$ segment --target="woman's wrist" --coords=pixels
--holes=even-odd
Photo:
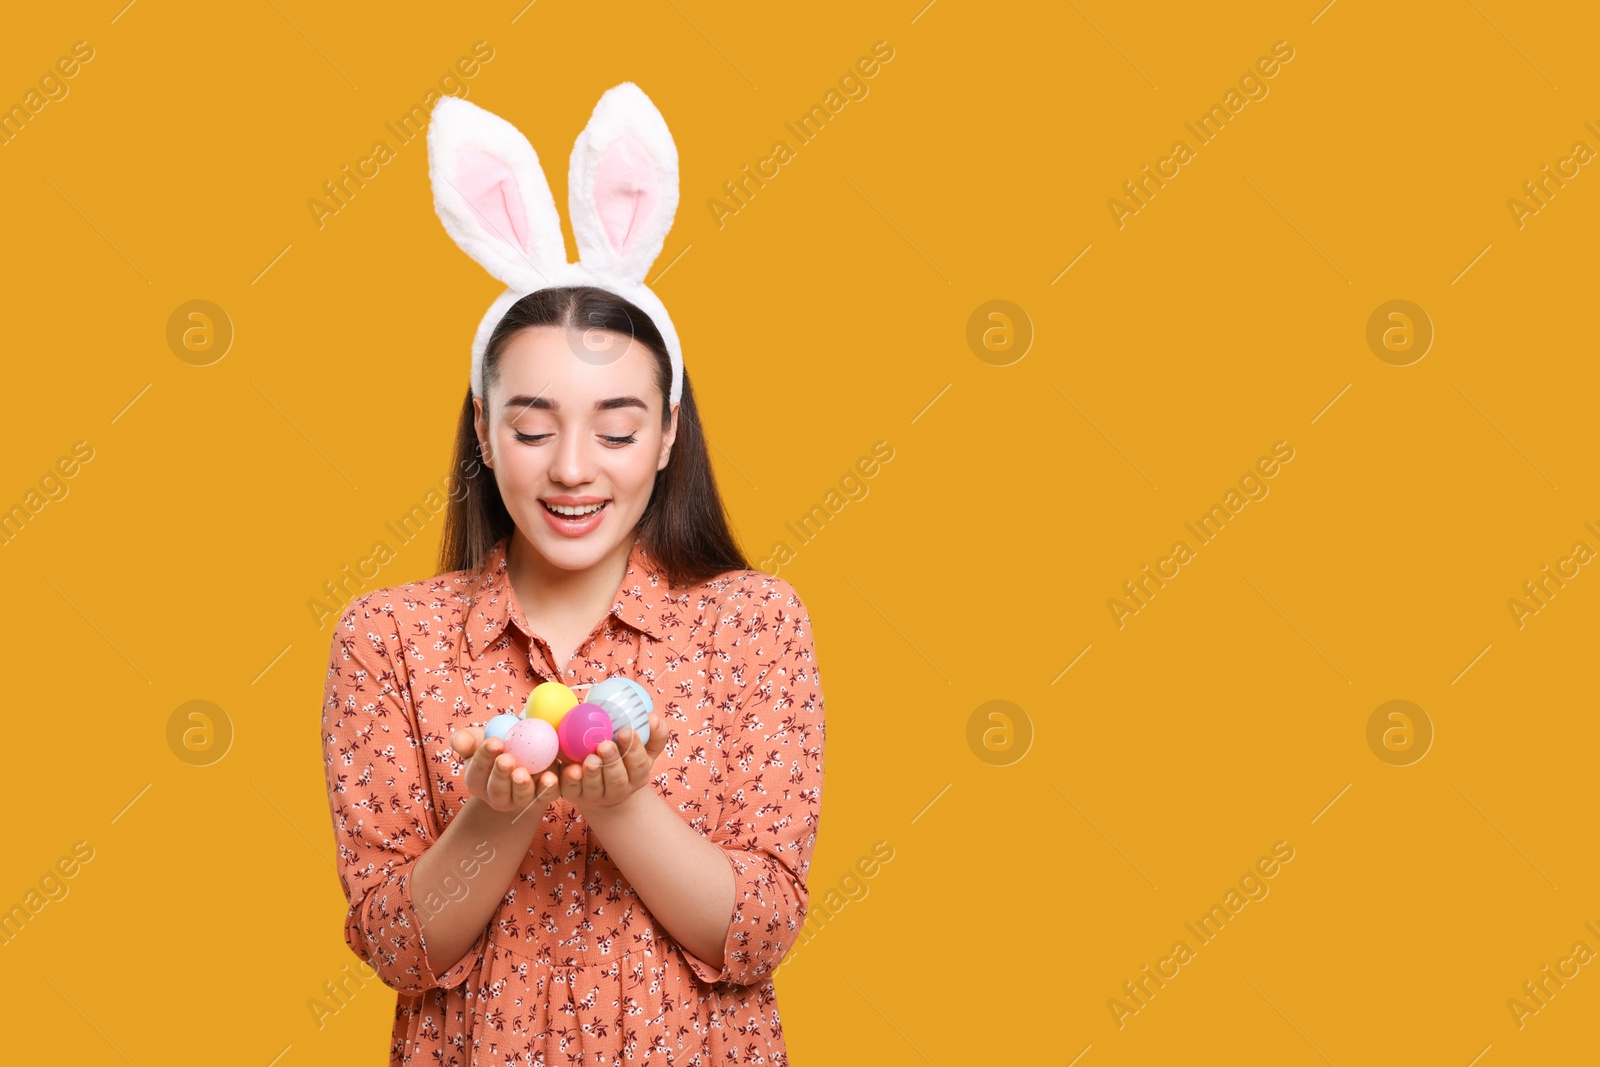
[[[482,797],[472,796],[464,803],[458,818],[468,819],[468,825],[480,835],[486,837],[504,838],[511,835],[526,837],[530,843],[549,805],[549,800],[532,803],[525,808],[508,811],[503,811],[493,808]]]
[[[637,812],[650,802],[651,797],[660,798],[653,789],[647,785],[636,790],[623,800],[613,805],[601,806],[593,806],[581,809],[584,818],[592,824],[601,825],[629,820],[636,817]]]

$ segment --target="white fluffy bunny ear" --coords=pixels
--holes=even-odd
[[[433,107],[427,132],[429,170],[436,210],[450,236],[472,258],[511,289],[527,293],[550,284],[548,279],[568,263],[554,200],[536,154],[526,137],[507,121],[459,97],[445,95]]]
[[[680,197],[677,149],[662,115],[637,84],[624,82],[604,92],[574,147],[569,167],[569,212],[580,254],[579,262],[593,273],[642,283],[647,271],[660,254]]]

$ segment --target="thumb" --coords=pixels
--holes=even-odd
[[[664,716],[653,712],[650,717],[650,738],[645,747],[646,753],[652,760],[663,751],[668,738]]]
[[[463,758],[470,758],[477,749],[480,735],[474,730],[470,728],[464,728],[454,732],[451,736],[450,741],[451,747]]]

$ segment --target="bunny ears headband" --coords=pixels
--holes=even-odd
[[[473,396],[484,397],[483,358],[492,331],[513,303],[532,292],[556,286],[590,285],[630,301],[649,316],[663,337],[673,369],[669,404],[680,401],[683,378],[681,346],[665,306],[643,282],[672,224],[680,194],[676,146],[659,111],[637,85],[625,81],[603,93],[572,151],[569,172],[569,214],[580,255],[577,263],[568,263],[556,205],[538,158],[527,138],[507,121],[459,97],[445,95],[433,107],[427,134],[429,169],[435,209],[456,244],[508,289],[492,303],[477,329],[472,347],[471,384]]]

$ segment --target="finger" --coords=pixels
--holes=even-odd
[[[534,800],[538,803],[549,803],[561,795],[561,779],[557,773],[548,770],[539,775],[540,786],[538,794]]]
[[[575,803],[582,798],[583,776],[581,764],[567,764],[561,768],[559,772],[561,795],[570,802]]]
[[[590,754],[583,761],[582,799],[591,802],[603,799],[605,794],[605,781],[602,775],[602,764],[598,755]]]
[[[642,788],[650,779],[652,774],[653,760],[649,753],[646,745],[640,743],[625,759],[625,770],[632,789]]]
[[[663,751],[668,739],[668,734],[664,717],[659,713],[652,713],[651,717],[650,738],[646,746],[646,752],[652,761]]]
[[[614,742],[607,741],[602,743],[596,751],[601,760],[600,775],[604,791],[613,797],[619,798],[624,797],[631,791],[631,783],[627,764]]]
[[[470,758],[476,750],[480,737],[471,729],[465,728],[455,731],[450,738],[451,748],[463,759]]]
[[[624,772],[632,788],[637,788],[648,776],[653,761],[646,746],[630,728],[626,728],[629,744],[623,747],[622,759]],[[621,734],[619,730],[619,746]]]
[[[469,793],[485,797],[491,770],[495,760],[503,748],[503,742],[492,738],[477,745],[472,758],[468,765],[466,775]]]
[[[645,759],[644,752],[645,746],[639,741],[637,733],[631,727],[621,727],[616,734],[615,743],[619,752],[625,773],[630,777],[638,771],[640,763]]]
[[[519,766],[509,775],[512,786],[512,807],[519,810],[525,809],[534,802],[538,787],[535,775],[523,767]]]
[[[483,739],[477,738],[472,741],[472,750],[468,755],[473,758],[483,758],[491,762],[493,757],[504,750],[504,741],[496,738]]]
[[[515,760],[509,755],[503,754],[495,760],[490,775],[486,792],[486,796],[492,807],[502,811],[511,808],[512,794],[510,775],[516,768]]]

